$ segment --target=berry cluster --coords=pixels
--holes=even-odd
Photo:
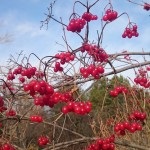
[[[38,145],[41,147],[46,146],[49,142],[49,138],[46,136],[40,136],[38,139]]]
[[[116,87],[112,90],[111,90],[109,94],[111,95],[109,96],[116,97],[120,94],[123,93],[127,94],[125,93],[128,93],[128,91],[126,87],[122,86],[118,86]]]
[[[117,134],[122,135],[122,136],[126,134],[126,131],[130,131],[128,132],[133,133],[136,131],[141,131],[142,129],[142,125],[138,122],[130,122],[127,121],[118,123],[114,126],[114,130]]]
[[[144,3],[144,7],[143,8],[147,11],[149,11],[150,9],[150,4],[146,3]]]
[[[88,67],[82,67],[80,68],[80,72],[84,78],[88,78],[90,74],[91,75],[96,79],[99,79],[100,75],[104,73],[104,69],[103,66],[98,65],[100,66],[91,65],[93,64],[89,65]]]
[[[127,38],[125,37],[132,38],[133,36],[138,37],[139,35],[139,33],[137,31],[137,25],[133,25],[132,27],[126,27],[123,34],[122,35],[123,38]]]
[[[7,143],[3,144],[0,148],[0,150],[17,150],[11,145],[12,144]]]
[[[107,62],[108,58],[108,55],[103,48],[100,48],[95,45],[90,44],[88,43],[84,43],[82,46],[81,50],[80,48],[81,52],[85,52],[86,51],[91,57],[92,55],[93,60],[99,62]]]
[[[12,109],[11,109],[7,111],[6,114],[7,117],[11,117],[16,116],[16,111]]]
[[[15,71],[9,71],[8,75],[7,76],[7,80],[11,80],[11,81],[15,79],[16,75],[20,75],[20,77],[18,78],[21,83],[24,83],[25,81],[25,77],[27,77],[29,79],[34,76],[36,76],[38,78],[43,78],[44,74],[43,72],[39,71],[37,71],[36,67],[23,68],[22,66],[18,66],[18,67],[13,70]]]
[[[68,102],[65,106],[62,107],[62,113],[66,114],[70,112],[74,112],[75,114],[84,115],[90,112],[92,108],[92,106],[91,102],[87,101],[88,102],[70,102],[72,101]]]
[[[63,65],[64,64],[74,60],[75,56],[75,55],[70,52],[64,52],[60,53],[57,53],[55,56],[55,58],[60,59],[60,63]]]
[[[58,71],[62,72],[63,70],[63,66],[62,68],[59,62],[57,62],[55,63],[54,72],[58,72]]]
[[[142,122],[146,119],[146,113],[145,112],[141,112],[137,110],[133,112],[129,115],[128,119],[130,120],[134,120],[138,121],[138,120]]]
[[[67,27],[68,32],[69,31],[76,32],[81,32],[81,29],[83,29],[86,23],[85,19],[79,18],[74,18],[72,19],[71,19],[68,26]]]
[[[74,101],[70,93],[69,92],[63,93],[58,92],[54,92],[53,95],[47,95],[45,94],[40,96],[34,97],[34,103],[35,105],[44,106],[44,105],[48,106],[52,108],[55,104],[62,102],[66,102],[65,103],[69,101]]]
[[[38,123],[43,122],[43,120],[42,116],[38,115],[34,115],[30,116],[29,120],[32,122],[37,122]]]
[[[103,21],[110,21],[110,22],[116,19],[118,15],[119,14],[115,11],[111,9],[107,9],[105,12],[105,15],[103,17]]]
[[[89,12],[85,12],[82,16],[82,18],[88,22],[92,21],[93,20],[97,20],[98,19],[97,15],[94,15]]]
[[[134,80],[135,83],[140,85],[141,86],[146,87],[144,88],[149,88],[150,86],[150,82],[147,78],[143,76],[144,77],[140,76],[137,76]]]
[[[44,94],[51,95],[55,92],[54,91],[53,87],[43,80],[31,80],[28,84],[24,84],[23,88],[24,86],[24,91],[27,91],[25,92],[29,91],[30,95],[33,96],[37,93],[37,94],[44,95]]]
[[[61,72],[63,71],[63,67],[60,66],[66,64],[64,63],[69,63],[69,62],[74,60],[75,56],[75,55],[70,52],[61,52],[63,53],[59,53],[55,55],[55,58],[60,59],[60,62],[55,62],[54,72],[62,71]]]
[[[99,138],[101,139],[98,139],[89,145],[85,150],[115,150],[114,139],[115,141],[115,136],[113,135],[107,138],[103,139]]]
[[[29,79],[34,76],[36,71],[36,67],[31,67],[27,68],[22,68],[21,73],[19,73],[23,76],[25,76]],[[20,67],[20,69],[21,69],[21,68]],[[15,70],[14,69],[14,71],[15,71]]]
[[[125,135],[127,130],[128,131],[131,133],[134,133],[136,131],[141,131],[142,129],[141,121],[142,123],[146,118],[146,114],[145,112],[141,112],[137,110],[136,110],[130,114],[128,118],[129,121],[122,122],[118,123],[114,126],[114,130],[117,134],[121,135]]]

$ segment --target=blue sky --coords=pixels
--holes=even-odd
[[[45,27],[40,30],[40,21],[45,19],[44,13],[47,12],[47,8],[52,0],[13,0],[9,1],[5,0],[1,0],[0,11],[0,34],[1,36],[7,33],[12,35],[12,42],[3,44],[0,44],[0,54],[1,56],[0,63],[5,63],[11,54],[17,56],[16,54],[23,50],[23,53],[27,55],[33,52],[39,56],[40,58],[47,55],[53,55],[59,50],[66,50],[63,46],[56,44],[57,41],[60,44],[65,45],[62,39],[62,26],[52,21],[50,23],[47,31]],[[131,4],[125,0],[112,0],[113,8],[120,14],[126,11],[130,17],[133,22],[137,23],[140,36],[138,38],[126,39],[122,39],[121,35],[128,22],[127,17],[123,16],[111,24],[106,27],[106,31],[104,33],[103,47],[110,53],[122,52],[123,50],[136,51],[141,51],[143,48],[146,52],[150,50],[149,48],[150,38],[149,39],[150,31],[150,21],[149,12],[145,11],[139,6]],[[68,19],[69,15],[72,11],[72,5],[74,2],[74,0],[57,0],[54,11],[54,15],[59,19],[61,16],[66,25],[68,23]],[[81,45],[81,40],[75,35],[69,32],[67,36],[69,44],[74,48],[75,48]],[[91,23],[91,30],[90,37],[91,41],[96,41],[97,37],[96,30],[100,28],[100,21],[96,21]],[[98,7],[95,7],[91,10],[93,14],[97,14],[100,17],[102,14],[104,6],[109,2],[105,0],[101,0],[98,4]],[[76,9],[81,15],[84,11],[83,7],[78,5]],[[137,0],[137,2],[141,2],[141,0]],[[84,2],[87,0],[81,0]],[[89,0],[92,2],[95,0]],[[149,0],[145,1],[149,3]]]

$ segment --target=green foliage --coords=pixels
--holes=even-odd
[[[110,90],[112,90],[115,86],[119,86],[121,85],[126,86],[130,86],[129,80],[125,78],[122,76],[114,76],[110,79],[104,77],[94,83],[93,82],[93,86],[92,88],[87,94],[88,98],[90,99],[93,104],[93,107],[96,109],[102,107],[102,105],[106,106],[111,105],[112,107],[113,103],[113,99],[115,98],[112,98],[109,94]],[[123,102],[123,95],[119,95],[116,99],[118,99],[118,102],[121,103]]]

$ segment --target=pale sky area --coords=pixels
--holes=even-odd
[[[0,35],[8,34],[12,35],[11,38],[12,41],[8,43],[0,44],[0,63],[6,63],[10,55],[17,56],[16,54],[21,52],[23,49],[23,53],[28,56],[29,54],[33,52],[41,58],[47,55],[55,55],[58,50],[65,50],[63,46],[56,44],[57,41],[60,44],[65,45],[62,39],[62,27],[60,24],[56,24],[53,20],[49,23],[49,27],[47,31],[45,25],[40,31],[40,21],[44,20],[46,16],[43,14],[47,12],[47,8],[52,0],[0,0]],[[124,30],[128,23],[127,15],[125,15],[113,22],[107,26],[104,32],[104,37],[102,46],[106,49],[107,53],[113,53],[122,52],[123,50],[134,51],[150,51],[149,45],[150,43],[150,12],[146,11],[140,6],[129,3],[127,0],[112,0],[113,8],[120,14],[126,12],[129,14],[131,21],[137,23],[138,27],[139,37],[137,38],[133,37],[132,39],[123,39],[121,36]],[[55,16],[58,20],[61,16],[64,23],[67,24],[71,13],[72,13],[72,4],[76,1],[72,0],[57,0],[53,11]],[[98,15],[99,18],[101,18],[104,11],[104,7],[109,2],[105,0],[100,0],[97,6],[93,7],[91,10],[92,13]],[[97,34],[96,30],[101,29],[101,24],[100,20],[91,22],[91,27],[90,40],[96,42],[97,38]],[[67,36],[68,42],[72,47],[72,48],[76,48],[81,45],[81,40],[77,36],[70,32],[67,32]],[[81,15],[85,10],[85,9],[78,4],[75,11]],[[137,0],[137,2],[142,3],[142,0]],[[83,4],[87,0],[82,0]],[[89,0],[90,2],[94,2],[94,0]],[[150,1],[146,0],[145,2],[150,2]]]

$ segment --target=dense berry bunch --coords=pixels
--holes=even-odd
[[[13,109],[9,109],[11,110],[6,111],[6,116],[11,117],[16,116],[16,111]]]
[[[0,150],[17,150],[11,145],[12,144],[7,143],[3,144],[0,148]]]
[[[75,114],[83,115],[87,114],[91,111],[92,107],[92,106],[91,102],[88,101],[84,102],[70,102],[72,101],[68,102],[65,106],[62,107],[62,113],[66,114],[70,112],[77,113]]]
[[[62,93],[58,92],[56,92],[50,97],[49,101],[52,106],[56,104],[61,102],[65,102],[66,103],[70,101],[74,101],[74,100],[70,92],[66,92]]]
[[[24,83],[25,81],[25,77],[29,79],[33,77],[34,76],[38,78],[43,78],[44,74],[43,72],[39,71],[37,71],[36,67],[32,67],[24,68],[22,66],[18,66],[18,67],[13,70],[14,71],[9,71],[8,75],[7,76],[7,80],[14,80],[18,74],[19,75],[20,75],[18,78],[21,83]]]
[[[103,21],[112,21],[116,19],[118,15],[119,14],[115,11],[111,9],[107,9],[105,12],[105,15],[103,17]]]
[[[34,97],[34,103],[35,105],[44,106],[44,105],[48,106],[52,108],[55,104],[62,102],[66,102],[65,103],[69,101],[74,101],[70,93],[69,92],[63,93],[58,92],[54,92],[53,95],[46,94],[39,96]]]
[[[24,91],[29,92],[31,96],[34,96],[36,94],[45,95],[43,94],[51,95],[55,92],[54,91],[53,87],[43,80],[31,80],[28,84],[24,84]]]
[[[83,43],[81,50],[81,52],[85,52],[85,51],[91,56],[93,56],[91,57],[95,60],[93,61],[102,62],[107,62],[108,58],[108,55],[103,48],[98,47],[95,45],[94,45],[87,43]]]
[[[43,120],[42,116],[38,115],[34,115],[30,116],[29,120],[32,122],[37,122],[38,123],[43,122]]]
[[[144,7],[143,8],[147,11],[149,11],[150,9],[150,4],[146,3],[144,3]]]
[[[150,67],[148,65],[145,70],[145,68],[142,68],[138,69],[138,73],[136,79],[135,77],[134,81],[138,86],[138,84],[143,87],[145,88],[149,88],[150,86],[150,81],[148,77],[148,71],[150,71]]]
[[[88,22],[90,22],[92,20],[97,20],[98,19],[97,15],[94,15],[89,12],[85,12],[82,16],[82,18]]]
[[[137,25],[134,25],[130,27],[126,27],[123,34],[122,35],[123,38],[127,38],[125,37],[132,38],[134,35],[134,37],[138,37],[139,35],[139,33],[137,31]]]
[[[125,93],[125,94],[129,92],[128,91],[126,87],[122,86],[117,86],[112,90],[111,90],[109,94],[111,95],[109,96],[116,97],[120,94]]]
[[[136,131],[141,131],[142,129],[142,127],[141,123],[137,122],[132,122],[127,121],[118,123],[114,126],[114,130],[116,134],[122,135],[122,136],[126,134],[126,131],[130,131],[128,132],[133,133]]]
[[[46,136],[40,136],[38,139],[38,145],[41,147],[46,146],[49,142],[49,138]]]
[[[135,83],[140,85],[141,86],[146,87],[144,88],[149,88],[150,86],[150,82],[147,78],[143,76],[144,77],[140,76],[137,76],[134,80]]]
[[[105,73],[104,72],[104,70],[103,66],[98,65],[100,66],[91,65],[93,64],[89,65],[88,67],[84,67],[80,68],[80,72],[84,78],[88,78],[90,74],[91,75],[96,79],[99,79],[101,74]]]
[[[60,66],[66,64],[64,63],[69,63],[69,62],[74,60],[75,56],[75,55],[70,52],[61,52],[63,53],[59,53],[55,55],[55,58],[61,60],[58,62],[59,61],[55,62],[54,71],[54,72],[63,71],[63,67]]]
[[[141,112],[137,110],[133,112],[129,115],[129,120],[134,120],[138,121],[138,120],[143,122],[146,118],[146,113],[145,112]]]
[[[85,19],[79,18],[74,18],[72,19],[71,19],[68,26],[67,27],[68,32],[69,31],[76,32],[81,32],[81,29],[83,29],[86,23]]]
[[[103,139],[101,139],[101,138],[96,140],[96,141],[90,144],[85,150],[115,150],[114,139],[115,141],[115,136],[113,135],[107,138]]]

